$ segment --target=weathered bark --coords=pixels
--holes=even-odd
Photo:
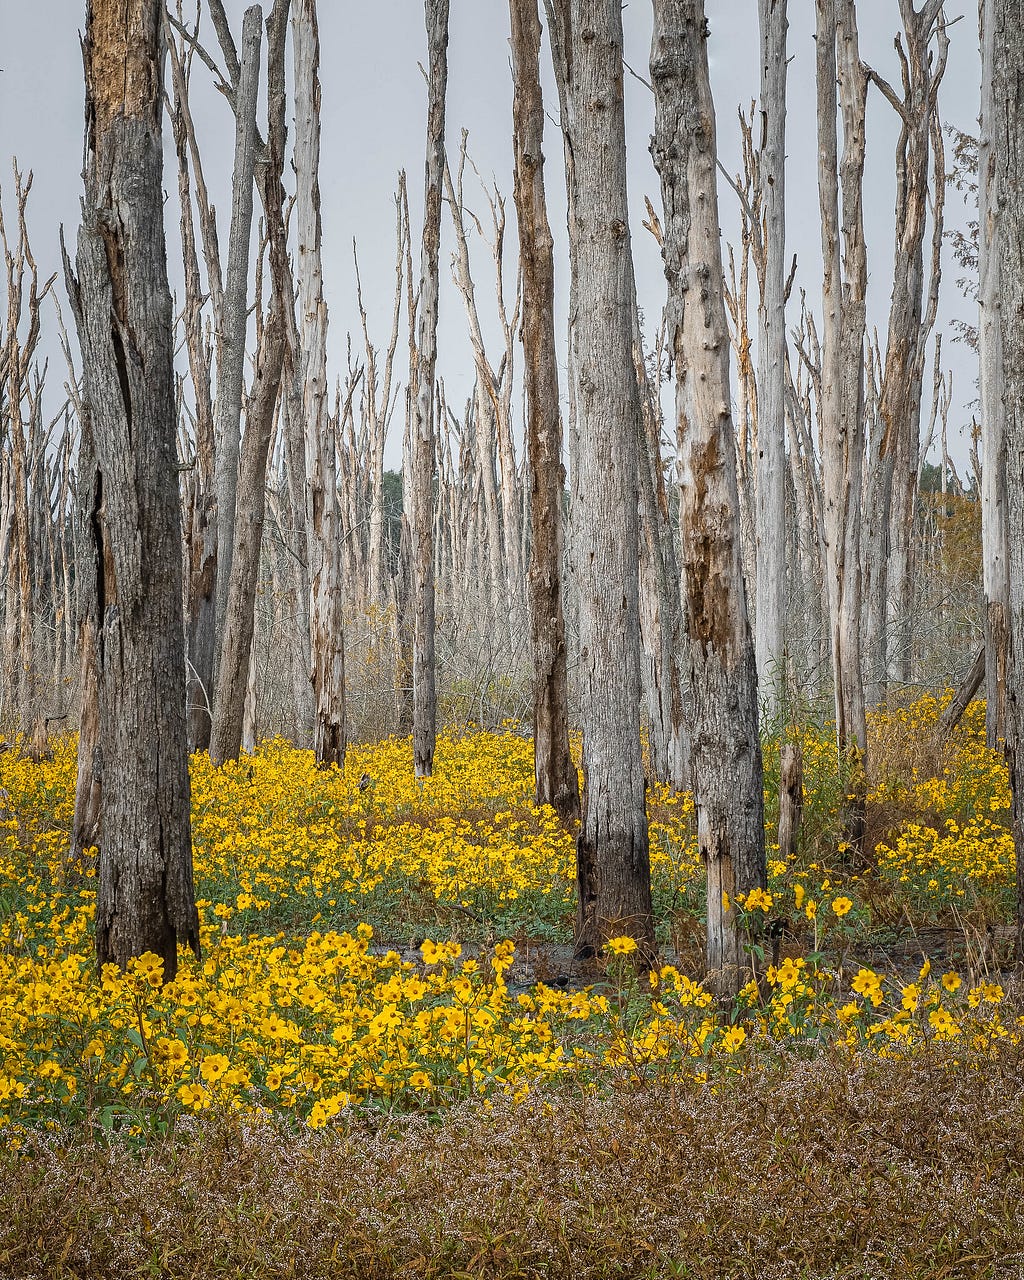
[[[987,744],[994,749],[1006,734],[1009,607],[1007,484],[1007,450],[1005,438],[1005,408],[1001,392],[1003,359],[1001,262],[998,245],[1003,210],[999,201],[997,169],[1000,162],[996,141],[1003,104],[994,96],[997,43],[1001,38],[995,0],[981,0],[982,92],[979,150],[979,344],[982,455],[984,460],[981,475],[983,581],[986,604],[986,654]]]
[[[429,63],[424,219],[421,248],[418,331],[415,392],[412,405],[412,550],[414,630],[412,671],[413,695],[413,746],[415,774],[419,779],[432,775],[436,735],[435,601],[433,509],[433,483],[436,466],[435,407],[436,334],[438,311],[441,199],[445,158],[445,117],[449,0],[425,0]]]
[[[212,354],[204,328],[205,293],[202,285],[193,217],[189,154],[198,155],[189,109],[187,67],[172,40],[169,45],[174,93],[170,116],[178,162],[180,225],[184,275],[183,326],[195,404],[194,454],[185,507],[186,591],[187,714],[190,751],[200,751],[209,748],[212,725],[216,649],[217,507],[215,483],[215,434],[211,370]],[[203,243],[211,278],[210,294],[219,300],[222,293],[218,280],[220,267],[215,243]],[[215,223],[203,216],[199,221],[206,234],[215,234]],[[197,177],[201,209],[204,203],[204,184],[200,173]]]
[[[234,97],[235,143],[231,217],[223,304],[217,336],[217,382],[215,416],[215,480],[217,508],[216,646],[219,653],[222,642],[232,565],[240,443],[240,431],[248,308],[248,289],[256,155],[256,114],[260,64],[262,11],[256,4],[246,10],[243,21],[240,68]]]
[[[474,424],[476,428],[476,451],[482,485],[483,516],[487,532],[485,542],[488,570],[483,583],[488,591],[489,614],[495,620],[509,618],[511,602],[509,567],[506,558],[502,531],[501,508],[496,460],[497,426],[496,406],[501,406],[497,375],[486,353],[476,301],[463,210],[464,193],[463,184],[467,138],[464,130],[457,189],[447,164],[445,168],[445,189],[456,239],[456,252],[453,256],[453,276],[463,298],[476,371]],[[502,368],[502,377],[511,377],[511,370]]]
[[[1024,30],[1018,5],[1009,0],[994,0],[985,10],[993,25],[985,40],[994,55],[991,63],[992,87],[988,101],[993,108],[989,140],[995,158],[989,179],[996,189],[987,193],[999,211],[994,244],[1000,267],[999,295],[1002,332],[1002,398],[1005,438],[1009,600],[1009,658],[1007,678],[1007,753],[1012,793],[1012,825],[1016,859],[1017,961],[1024,962],[1024,206],[1019,185],[1024,166]]]
[[[99,847],[102,821],[102,754],[100,746],[99,674],[94,611],[89,602],[94,601],[97,587],[95,561],[84,555],[78,563],[78,598],[85,606],[78,621],[80,702],[78,756],[75,803],[68,860],[70,868],[77,870],[83,868],[85,851]],[[87,417],[83,420],[78,463],[80,477],[95,476],[95,461],[92,455],[92,436]],[[95,501],[95,492],[79,483],[79,515],[88,526]]]
[[[977,652],[968,673],[961,682],[939,720],[938,726],[940,735],[945,738],[953,733],[984,681],[987,663],[985,646],[983,644]]]
[[[278,300],[264,330],[254,381],[246,411],[246,428],[241,450],[238,480],[232,570],[221,645],[210,752],[214,765],[237,757],[241,748],[254,633],[255,606],[266,499],[267,460],[274,427],[274,415],[280,385],[285,343],[284,324],[279,308],[285,300]]]
[[[41,428],[41,373],[32,370],[40,334],[40,306],[52,286],[54,276],[40,290],[37,266],[30,247],[25,212],[32,185],[32,173],[25,180],[15,165],[14,176],[18,235],[9,239],[0,205],[0,241],[4,253],[7,314],[0,354],[0,432],[8,440],[10,469],[7,476],[12,514],[6,548],[6,575],[15,595],[7,657],[18,726],[27,735],[39,712],[40,688],[35,633],[36,595],[33,564],[40,540],[33,516],[44,496],[37,478],[45,449]]]
[[[796,855],[804,802],[803,777],[803,754],[800,742],[788,742],[782,745],[779,792],[779,855],[781,859],[788,860]]]
[[[689,691],[684,687],[686,666],[679,563],[669,511],[661,453],[661,416],[656,391],[645,367],[638,309],[633,306],[634,358],[640,392],[642,428],[639,443],[638,468],[640,503],[640,623],[643,646],[642,680],[647,709],[650,763],[654,779],[679,791],[691,788],[690,743],[686,719]]]
[[[940,270],[945,179],[936,101],[945,68],[948,43],[941,15],[941,0],[930,0],[918,11],[911,0],[898,0],[907,42],[897,35],[896,44],[902,68],[902,97],[874,70],[869,76],[902,119],[897,147],[894,272],[884,369],[878,407],[879,426],[866,476],[865,508],[872,534],[863,544],[864,590],[867,604],[864,640],[867,667],[873,677],[870,701],[877,702],[885,695],[886,678],[908,684],[912,654],[910,632],[914,530],[921,437],[921,405],[927,342],[936,318]],[[924,249],[931,197],[932,231],[931,271],[927,289]],[[934,57],[929,45],[938,31],[938,53]],[[935,159],[935,182],[929,184],[929,164]]]
[[[729,340],[718,220],[715,119],[708,67],[707,28],[703,0],[654,0],[654,31],[650,63],[656,110],[652,154],[661,179],[664,214],[664,260],[668,289],[668,332],[676,379],[676,418],[680,471],[680,520],[693,718],[691,765],[696,798],[698,847],[707,869],[707,964],[711,986],[721,998],[734,994],[749,976],[752,961],[745,951],[732,900],[766,884],[762,761],[758,722],[757,674],[741,562],[739,505],[729,377]]]
[[[65,273],[78,324],[94,450],[90,473],[81,479],[91,496],[90,527],[95,592],[90,604],[97,645],[102,803],[96,931],[97,962],[124,964],[147,950],[162,956],[165,979],[176,973],[178,941],[199,947],[198,919],[193,893],[186,742],[181,536],[176,468],[172,325],[163,224],[161,124],[162,111],[161,36],[162,4],[157,0],[93,0],[88,4],[84,45],[87,123],[85,193],[75,276],[68,261]]]
[[[510,0],[511,40],[514,85],[513,138],[515,153],[515,192],[523,283],[523,338],[527,405],[526,444],[531,479],[530,502],[531,552],[529,582],[534,691],[534,747],[537,804],[551,804],[566,821],[578,818],[580,811],[578,776],[569,748],[565,628],[562,602],[563,520],[564,477],[554,322],[554,276],[553,241],[547,215],[543,171],[543,104],[539,65],[541,34],[537,0]]]
[[[577,842],[578,954],[593,955],[611,936],[630,934],[648,958],[654,949],[645,786],[639,734],[640,676],[637,453],[641,428],[639,394],[633,359],[632,309],[635,296],[627,204],[621,13],[617,0],[547,0],[566,151],[571,266],[570,353],[576,420],[570,434],[572,502],[571,558],[579,605],[581,718],[584,732],[582,824]]]
[[[837,742],[840,753],[866,750],[866,726],[860,646],[861,616],[860,516],[864,421],[864,347],[867,271],[863,224],[864,116],[868,75],[859,58],[853,0],[817,0],[817,37],[816,42],[819,148],[819,192],[822,224],[823,300],[822,388],[820,404],[826,567],[834,675]],[[857,842],[863,818],[863,798],[856,792],[849,814],[850,836]],[[839,162],[837,136],[837,73],[839,78],[843,119],[843,154]],[[839,211],[840,185],[842,189],[842,222]]]
[[[756,649],[759,695],[769,721],[775,720],[784,704],[786,637],[785,630],[787,574],[785,524],[785,418],[786,362],[785,303],[786,281],[785,174],[787,47],[787,0],[759,0],[762,140],[760,172],[764,212],[764,281],[758,317],[756,561],[757,603],[756,620]]]
[[[315,0],[297,0],[292,9],[294,53],[296,127],[294,161],[296,176],[296,218],[298,249],[296,275],[300,346],[295,353],[305,429],[307,496],[307,553],[309,557],[311,665],[314,707],[313,748],[318,764],[343,766],[346,748],[343,609],[335,427],[328,414],[326,379],[327,308],[323,295],[322,262],[322,234],[319,179],[320,129],[319,41]]]

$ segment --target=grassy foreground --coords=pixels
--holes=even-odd
[[[459,1105],[431,1124],[422,1117],[346,1121],[333,1132],[288,1131],[236,1119],[190,1120],[177,1138],[144,1148],[36,1138],[16,1156],[0,1156],[0,1274],[26,1280],[244,1278],[492,1278],[549,1277],[570,1280],[692,1278],[879,1277],[921,1280],[1009,1280],[1024,1273],[1024,1092],[1020,1049],[1003,1042],[981,1072],[967,1068],[948,1044],[895,1060],[823,1054],[812,1062],[789,1061],[724,1085],[625,1091],[600,1097]]]
[[[1006,769],[983,745],[983,708],[945,745],[932,733],[942,704],[926,699],[872,720],[868,862],[853,863],[837,818],[849,779],[837,765],[827,729],[802,728],[807,804],[799,853],[789,861],[770,854],[768,890],[735,904],[759,950],[759,977],[723,1012],[699,985],[704,883],[693,843],[691,799],[654,789],[650,796],[652,871],[664,965],[653,975],[633,973],[625,938],[588,974],[571,968],[572,835],[531,802],[532,748],[518,733],[456,735],[439,742],[436,777],[421,786],[412,777],[406,741],[353,748],[345,771],[317,771],[309,755],[277,741],[221,771],[193,760],[193,830],[204,951],[164,985],[158,959],[144,956],[129,974],[94,972],[91,949],[94,867],[68,869],[64,857],[74,791],[74,741],[63,740],[40,766],[10,751],[0,758],[0,1274],[15,1276],[841,1276],[1023,1276],[1021,1003],[1008,971],[1013,865]]]

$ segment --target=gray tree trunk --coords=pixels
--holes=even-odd
[[[248,289],[256,155],[256,115],[260,64],[262,12],[258,4],[246,9],[243,21],[240,69],[235,95],[235,148],[232,184],[232,206],[223,305],[218,321],[216,406],[215,410],[217,529],[216,641],[218,653],[222,642],[231,573],[240,445],[240,430],[248,307]]]
[[[987,744],[994,749],[1006,733],[1006,715],[1009,606],[1007,486],[1007,450],[1005,438],[1005,410],[1001,392],[1003,363],[1001,264],[998,243],[1003,212],[999,200],[997,178],[997,137],[1003,105],[995,96],[995,65],[999,35],[996,0],[981,0],[982,92],[979,149],[979,342],[982,447],[983,467],[981,476],[983,581],[986,604],[986,662]]]
[[[821,418],[825,552],[835,689],[837,739],[840,753],[852,747],[863,753],[866,747],[866,726],[860,643],[861,617],[860,517],[864,421],[864,347],[867,271],[863,227],[864,115],[867,75],[859,60],[853,0],[817,0],[817,64],[820,198],[822,227],[823,285],[823,330]],[[837,135],[837,74],[840,80],[844,129],[843,155],[839,161]],[[842,189],[842,222],[839,210],[840,185]]]
[[[985,38],[991,53],[992,90],[988,101],[993,108],[989,138],[995,164],[989,175],[996,189],[990,195],[1000,212],[994,243],[1000,267],[1000,313],[1002,328],[1002,399],[1005,437],[1009,602],[1009,657],[1007,685],[1007,751],[1012,791],[1012,824],[1016,858],[1017,960],[1021,963],[1024,939],[1024,203],[1019,186],[1024,166],[1024,30],[1018,5],[1009,0],[994,0],[987,12],[993,23]]]
[[[888,678],[904,684],[910,681],[913,535],[921,441],[921,413],[926,347],[936,316],[943,221],[944,183],[941,168],[941,144],[935,156],[941,169],[930,188],[929,169],[937,116],[936,98],[945,68],[948,43],[940,17],[941,0],[930,0],[917,12],[911,0],[899,0],[907,42],[896,38],[903,72],[902,97],[873,70],[869,75],[901,118],[901,133],[897,144],[894,272],[884,370],[880,390],[877,427],[865,483],[865,502],[868,531],[863,548],[865,611],[864,664],[871,677],[870,703],[884,698]],[[930,210],[933,226],[931,285],[926,289],[924,245]],[[929,47],[937,26],[939,37],[937,57]]]
[[[181,530],[178,499],[171,307],[163,226],[161,25],[164,6],[157,0],[94,0],[88,4],[84,45],[87,135],[83,222],[78,239],[77,278],[68,261],[65,270],[78,325],[94,451],[91,474],[81,480],[93,497],[90,522],[99,701],[99,749],[102,759],[102,823],[96,915],[97,959],[121,965],[149,950],[163,957],[165,979],[175,975],[179,940],[199,949],[199,929],[193,891],[186,742]]]
[[[756,556],[757,605],[756,622],[756,648],[759,695],[770,723],[776,719],[784,702],[786,639],[786,586],[787,582],[785,500],[786,467],[785,444],[786,349],[785,310],[786,268],[785,171],[788,0],[759,0],[762,143],[760,164],[764,209],[764,282],[758,317]]]
[[[633,359],[632,309],[635,295],[627,204],[621,8],[617,0],[561,0],[548,6],[566,152],[572,273],[570,307],[570,363],[575,385],[575,428],[570,434],[572,509],[571,557],[579,606],[581,718],[584,730],[582,823],[577,842],[578,953],[592,955],[612,936],[630,934],[649,958],[654,949],[645,786],[639,734],[640,697],[638,451],[641,428],[639,394]]]
[[[307,497],[306,522],[310,588],[311,677],[314,703],[313,748],[318,764],[343,766],[346,748],[343,604],[341,574],[341,533],[338,495],[335,428],[327,411],[327,309],[323,294],[322,263],[322,234],[319,179],[320,127],[319,42],[315,0],[297,0],[292,9],[296,122],[294,160],[296,187],[298,348],[293,352],[301,398],[305,436]]]
[[[736,993],[751,973],[751,959],[745,952],[732,900],[766,883],[762,761],[758,722],[757,673],[742,570],[740,511],[730,393],[728,324],[726,315],[717,200],[715,115],[708,68],[707,29],[703,0],[654,0],[654,31],[650,63],[656,110],[652,154],[661,179],[664,214],[664,260],[668,289],[668,337],[675,368],[677,433],[680,462],[680,518],[684,580],[684,613],[689,640],[693,724],[691,765],[696,799],[698,847],[707,869],[707,964],[711,986],[723,998]]]
[[[510,0],[511,38],[514,83],[513,134],[515,153],[515,191],[523,282],[523,336],[527,406],[527,448],[531,480],[530,504],[531,544],[529,583],[534,689],[534,745],[537,804],[551,804],[566,821],[578,818],[580,810],[578,775],[569,749],[566,650],[562,595],[564,469],[554,322],[554,276],[553,241],[547,215],[543,173],[543,104],[539,65],[541,34],[537,0]]]
[[[436,735],[435,603],[433,488],[436,460],[434,412],[441,200],[445,159],[445,117],[449,0],[424,0],[429,56],[427,139],[415,392],[412,405],[412,549],[414,630],[412,674],[413,692],[413,747],[415,775],[420,779],[432,775]]]
[[[211,761],[218,765],[237,757],[241,748],[254,633],[255,608],[266,501],[266,472],[282,369],[285,344],[285,328],[280,309],[285,303],[283,299],[275,299],[274,309],[264,330],[255,376],[246,411],[246,427],[240,457],[232,571],[222,639],[210,750]]]
[[[215,436],[211,370],[212,356],[204,329],[204,297],[192,210],[192,187],[189,169],[189,150],[194,141],[189,113],[187,79],[180,57],[172,41],[170,47],[174,93],[171,119],[177,157],[184,286],[183,324],[195,405],[195,455],[188,487],[189,501],[185,509],[187,658],[188,662],[187,708],[190,751],[207,750],[212,730],[212,704],[215,682],[217,546],[215,471]],[[213,256],[214,245],[206,246],[208,262]],[[203,189],[201,178],[198,182],[200,194]]]

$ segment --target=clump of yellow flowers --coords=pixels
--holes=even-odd
[[[68,869],[65,858],[75,783],[75,743],[59,740],[52,759],[36,766],[12,751],[0,760],[0,1126],[76,1123],[167,1127],[181,1114],[228,1110],[283,1114],[315,1129],[332,1123],[354,1107],[408,1110],[504,1092],[518,1098],[540,1085],[587,1090],[640,1080],[750,1070],[781,1042],[904,1054],[932,1041],[959,1040],[983,1056],[994,1037],[1020,1035],[997,982],[923,969],[917,977],[843,964],[844,954],[871,922],[872,907],[856,882],[809,846],[801,860],[770,859],[768,884],[731,904],[750,930],[758,974],[725,1015],[679,963],[638,973],[628,936],[607,943],[607,978],[589,987],[548,985],[516,976],[514,938],[569,941],[573,916],[573,839],[552,811],[532,804],[532,744],[513,731],[444,735],[431,780],[415,780],[407,741],[352,747],[345,771],[317,769],[311,755],[277,739],[219,770],[204,755],[192,761],[193,840],[204,955],[185,954],[175,980],[164,984],[160,958],[144,954],[123,973],[110,966],[97,975],[91,950],[95,868]],[[978,747],[975,723],[941,777],[906,779],[900,802],[935,819],[907,826],[878,850],[877,880],[927,907],[1007,887],[1013,866],[1004,823],[1008,793],[995,761]],[[693,835],[693,798],[652,787],[649,799],[653,881],[664,928],[672,911],[700,915],[704,888]],[[828,734],[806,731],[809,804],[823,814],[840,789],[829,777]],[[805,938],[804,955],[767,955],[761,925],[782,920]],[[876,802],[891,799],[899,781],[888,777],[876,786]],[[922,722],[939,714],[935,704],[913,712]]]

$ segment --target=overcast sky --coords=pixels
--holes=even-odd
[[[408,170],[416,249],[423,180],[425,85],[417,64],[426,58],[421,0],[321,0],[322,172],[325,272],[333,372],[345,368],[345,333],[358,328],[351,245],[356,238],[371,331],[383,343],[390,323],[394,246],[393,194],[399,169]],[[11,214],[10,157],[35,175],[29,222],[42,274],[58,269],[58,224],[74,243],[81,187],[82,75],[79,34],[84,22],[84,0],[0,0],[0,189]],[[511,87],[507,0],[452,0],[447,139],[454,155],[464,127],[470,131],[470,151],[484,177],[493,177],[507,197],[510,229],[514,227],[511,162]],[[814,306],[821,290],[815,137],[813,3],[790,0],[790,75],[787,197],[790,252],[799,255],[798,283]],[[758,89],[756,0],[707,0],[720,156],[729,173],[739,168],[738,105],[748,106]],[[892,108],[872,89],[867,119],[867,220],[871,321],[884,333],[891,284],[896,123]],[[649,318],[659,315],[665,289],[657,247],[641,225],[646,194],[658,205],[658,182],[647,150],[653,122],[653,100],[644,85],[627,76],[626,102],[633,241],[641,305]],[[964,17],[951,29],[950,61],[940,100],[945,121],[974,131],[980,93],[976,6],[966,0],[948,0],[947,18]],[[227,103],[211,92],[196,96],[207,171],[226,246],[232,127]],[[438,365],[455,399],[470,394],[472,369],[460,300],[450,287],[443,292]],[[896,0],[860,0],[861,55],[895,83],[899,74],[892,42],[899,25]],[[975,375],[973,356],[948,334],[944,341],[944,358],[955,374],[951,433],[970,421]],[[631,0],[624,9],[627,62],[646,76],[652,14],[648,0]],[[564,243],[564,198],[560,139],[550,122],[545,148],[552,221]],[[972,312],[956,288],[957,269],[947,254],[939,328]],[[723,182],[720,194],[724,240],[738,243],[737,199]],[[473,245],[481,311],[491,303],[491,268],[483,245]],[[166,175],[172,287],[175,281],[176,182],[169,166]],[[951,191],[946,211],[950,222],[964,221],[960,198]],[[227,7],[238,32],[245,3],[228,0]],[[442,277],[448,278],[449,235],[442,243]],[[401,443],[397,424],[388,451],[393,464]],[[483,211],[469,178],[466,204]],[[564,319],[567,283],[564,269],[558,281]],[[556,99],[548,76],[548,107],[554,114]],[[514,236],[507,270],[514,283]]]

